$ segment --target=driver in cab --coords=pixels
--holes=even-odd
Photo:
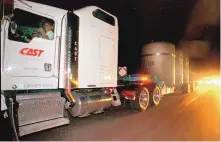
[[[54,31],[53,33],[54,26],[52,25],[53,24],[48,21],[44,21],[43,26],[43,28],[39,28],[38,30],[41,34],[41,38],[51,40],[53,40],[54,36]]]
[[[54,36],[54,31],[53,33],[54,28],[53,24],[49,21],[45,20],[43,23],[43,27],[39,28],[36,33],[35,31],[33,34],[33,38],[36,37],[45,39],[49,40],[53,40]],[[26,39],[26,41],[30,42],[31,41],[30,39]]]

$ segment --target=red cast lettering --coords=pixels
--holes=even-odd
[[[45,50],[36,49],[28,48],[24,48],[20,50],[20,54],[30,56],[41,56],[41,55],[44,51]]]

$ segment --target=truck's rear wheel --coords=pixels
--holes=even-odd
[[[150,88],[150,105],[153,106],[158,106],[160,103],[162,97],[160,87],[156,85],[154,85],[154,86]]]
[[[132,108],[137,110],[140,111],[145,111],[149,105],[149,97],[150,99],[149,94],[149,92],[147,88],[143,87],[142,87],[137,90],[135,100],[131,102]]]

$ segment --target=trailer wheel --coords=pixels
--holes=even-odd
[[[160,103],[162,97],[160,87],[157,85],[155,85],[151,87],[150,90],[150,105],[153,106],[158,106]]]
[[[131,106],[132,108],[137,110],[140,111],[145,111],[149,105],[149,98],[150,98],[149,96],[149,92],[147,88],[146,87],[142,87],[137,90],[135,100],[131,102]]]

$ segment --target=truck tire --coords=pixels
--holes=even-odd
[[[131,106],[133,110],[134,109],[141,112],[141,111],[145,111],[149,105],[149,102],[150,98],[149,100],[150,97],[148,89],[146,87],[142,87],[138,89],[135,95],[136,95],[135,98],[135,100],[131,102]]]
[[[154,107],[152,106],[158,106],[160,103],[162,97],[161,92],[161,90],[159,86],[158,85],[154,85],[152,86],[151,86],[149,90],[150,90],[150,106]]]

